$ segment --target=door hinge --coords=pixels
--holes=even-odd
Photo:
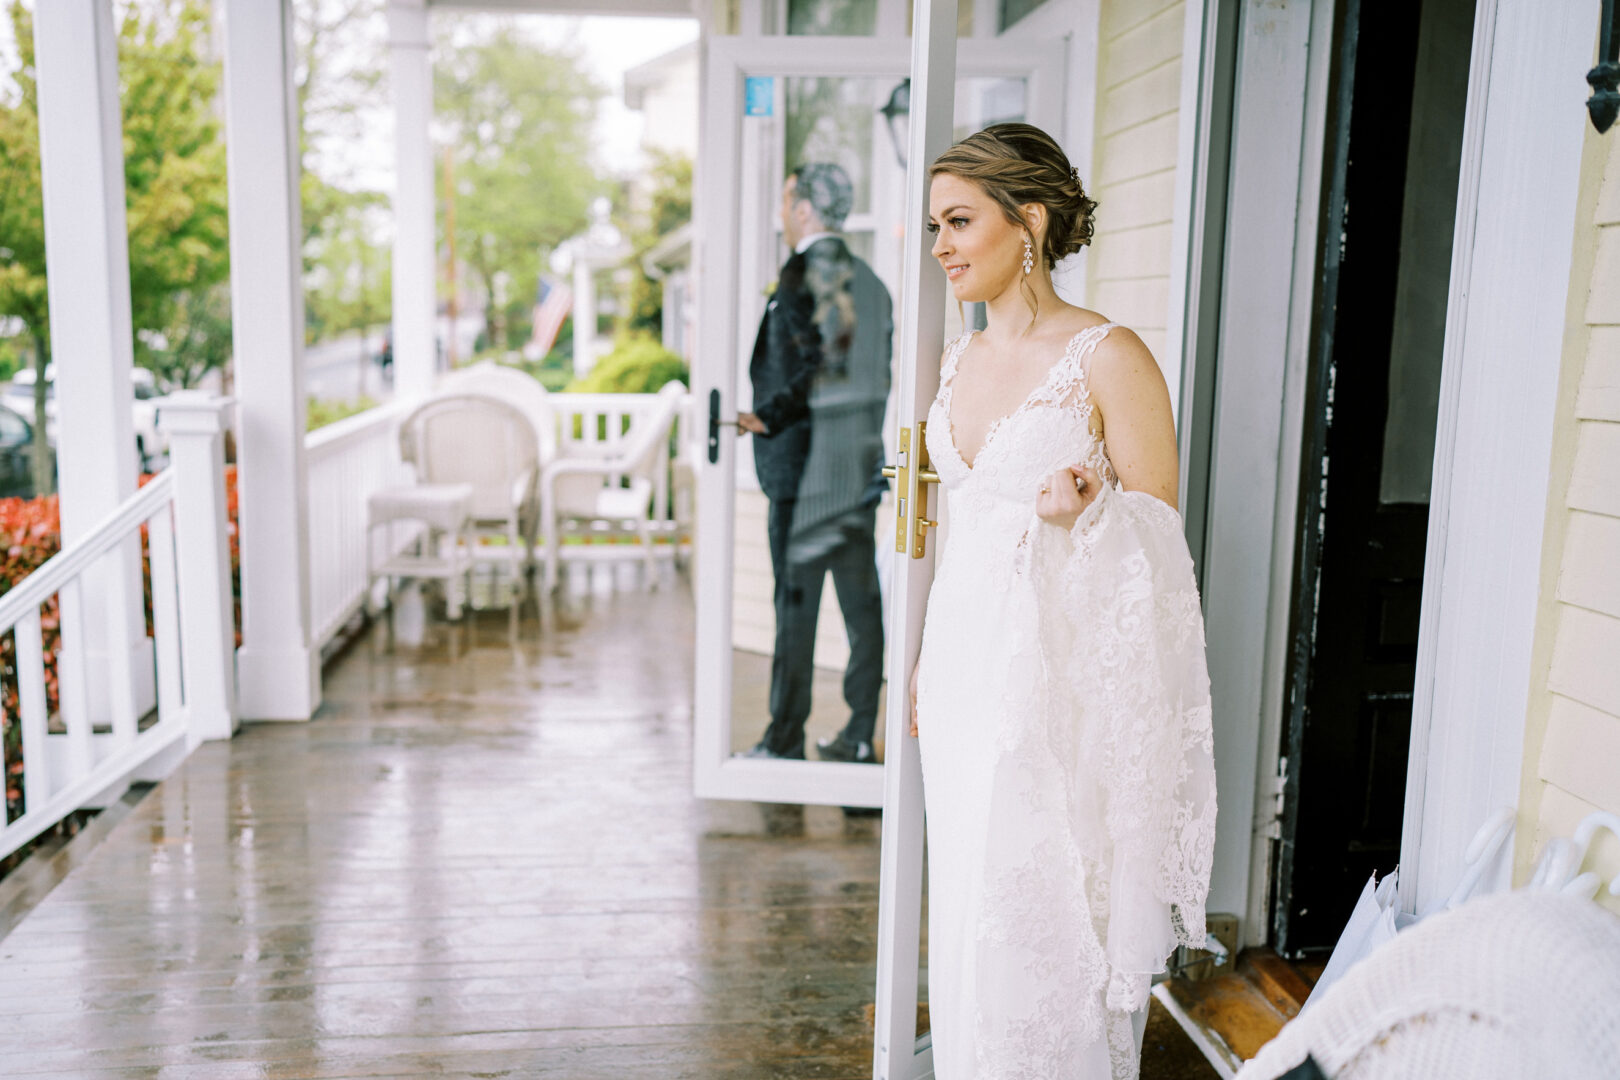
[[[1262,831],[1265,836],[1272,839],[1281,839],[1281,826],[1285,808],[1287,780],[1288,758],[1282,755],[1279,759],[1276,775],[1270,778],[1268,794],[1272,800],[1269,819],[1263,824]]]

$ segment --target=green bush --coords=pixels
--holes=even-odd
[[[377,402],[370,398],[364,396],[355,401],[332,401],[309,398],[307,409],[306,431],[312,431],[348,417],[376,407]]]
[[[538,381],[549,391],[556,392],[565,389],[572,380],[571,361],[554,350],[540,361],[529,361],[519,355],[507,354],[495,357],[499,363],[523,372]]]
[[[565,389],[574,392],[599,393],[654,393],[672,379],[689,385],[689,372],[683,359],[667,349],[657,340],[647,335],[633,335],[619,339],[612,352],[598,360],[588,376],[570,383]]]
[[[14,342],[7,340],[0,340],[0,381],[9,381],[26,362],[26,358]]]

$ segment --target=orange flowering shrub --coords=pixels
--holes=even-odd
[[[10,590],[61,550],[59,496],[51,496],[0,499],[0,596]],[[22,794],[25,763],[22,756],[17,658],[14,634],[9,631],[0,636],[0,743],[4,749],[6,821],[13,821],[25,811]],[[40,609],[44,660],[44,677],[48,712],[54,717],[59,707],[58,658],[61,640],[58,596],[51,596]],[[228,528],[237,646],[241,645],[241,605],[236,474],[235,466],[226,466]],[[144,598],[147,633],[152,634],[152,593],[148,540],[144,524],[141,530]],[[151,478],[148,474],[139,478],[142,486]]]

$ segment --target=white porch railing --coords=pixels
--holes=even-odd
[[[373,492],[410,482],[410,469],[401,461],[398,434],[400,421],[410,410],[412,403],[396,401],[363,412],[308,433],[305,439],[310,560],[310,605],[314,647],[323,647],[360,608],[367,594],[367,501]]]
[[[162,426],[170,441],[171,467],[158,474],[82,539],[58,553],[0,598],[0,633],[13,632],[25,812],[0,829],[0,856],[8,855],[81,807],[104,805],[99,797],[137,775],[172,748],[181,756],[205,738],[229,737],[234,727],[233,636],[222,448],[224,400],[197,395],[165,399]],[[145,529],[149,545],[156,685],[156,720],[141,731],[135,700],[135,683],[127,624],[106,599],[116,589],[128,603],[138,603],[139,589],[127,579],[121,551]],[[51,731],[41,607],[57,597],[61,636],[57,662],[59,731]],[[86,653],[86,626],[89,619],[105,622],[110,633],[107,670],[92,671]],[[91,679],[105,685],[106,717],[91,715]]]
[[[307,433],[305,444],[311,565],[310,606],[315,647],[326,645],[365,602],[367,591],[367,500],[374,491],[411,482],[411,470],[399,457],[399,426],[416,402],[394,401]],[[554,393],[547,398],[558,432],[559,454],[609,454],[623,439],[629,427],[655,408],[656,394]],[[654,530],[668,532],[689,519],[669,483],[670,470],[660,469],[655,480]],[[689,398],[677,419],[677,443],[685,447],[689,431]],[[394,553],[373,552],[375,564]]]

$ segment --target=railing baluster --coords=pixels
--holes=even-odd
[[[165,504],[148,522],[148,532],[152,586],[158,720],[160,725],[172,722],[183,707],[178,617],[177,570],[173,537],[172,504]]]
[[[21,729],[21,749],[24,767],[25,810],[30,813],[43,807],[51,795],[47,740],[48,730],[48,704],[44,676],[44,658],[40,615],[37,607],[19,621],[14,629]]]
[[[59,713],[66,729],[67,765],[67,783],[72,784],[88,774],[93,766],[92,730],[87,698],[84,617],[80,579],[76,577],[62,585],[59,594],[59,615],[62,646],[58,658]]]

